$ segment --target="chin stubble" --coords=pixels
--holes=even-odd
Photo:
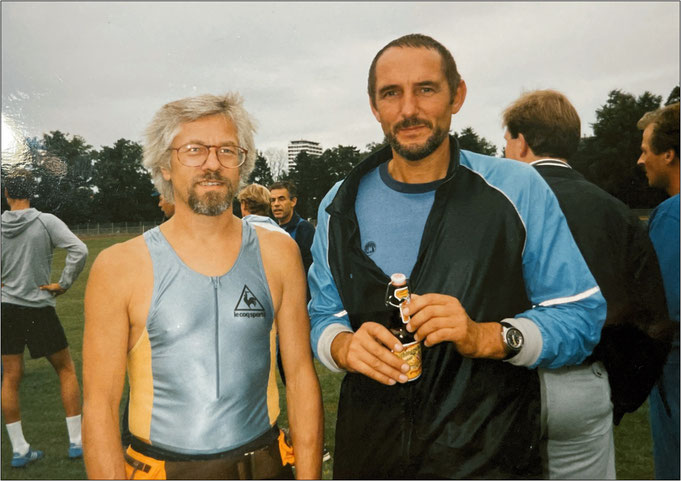
[[[219,174],[212,174],[204,177],[196,181],[189,190],[188,201],[188,205],[194,213],[201,215],[213,216],[217,216],[221,214],[231,207],[232,200],[234,196],[234,187],[229,179],[222,178]],[[195,185],[199,182],[213,180],[223,182],[227,187],[226,192],[207,192],[201,197],[196,193]]]
[[[415,119],[407,119],[395,125],[390,133],[387,134],[387,139],[394,151],[404,158],[410,161],[414,161],[421,160],[434,152],[442,143],[447,136],[447,132],[438,126],[433,129],[433,124],[425,120]],[[410,127],[423,125],[434,130],[431,135],[423,145],[410,147],[401,144],[397,139],[396,134],[400,129]]]

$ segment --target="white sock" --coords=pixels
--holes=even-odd
[[[29,452],[30,446],[26,441],[24,437],[21,422],[22,421],[18,421],[10,424],[6,424],[7,431],[9,436],[12,447],[14,453],[17,453],[22,456]]]
[[[82,445],[81,432],[81,415],[77,415],[70,417],[66,417],[66,421],[69,437],[70,443],[78,445]]]

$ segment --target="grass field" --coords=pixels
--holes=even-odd
[[[26,364],[24,381],[21,388],[22,422],[26,439],[34,447],[45,451],[45,458],[25,468],[15,469],[10,467],[11,449],[6,430],[2,428],[1,443],[2,461],[0,475],[1,479],[86,479],[85,470],[82,460],[70,460],[67,456],[68,438],[60,398],[57,377],[46,359],[31,360],[26,353]],[[620,426],[615,428],[616,460],[618,479],[653,479],[652,445],[648,420],[648,408],[646,403],[637,412],[625,416]],[[125,240],[130,237],[122,236],[85,238],[89,251],[88,264],[78,280],[66,294],[58,298],[57,310],[64,325],[80,381],[82,358],[81,353],[83,329],[83,294],[90,266],[100,251],[111,244]],[[327,448],[333,453],[337,399],[342,376],[332,373],[316,363],[322,389],[325,413],[325,440]],[[56,251],[52,278],[57,281],[64,261],[64,251]],[[324,464],[323,479],[330,479],[333,460]],[[283,405],[280,425],[287,425],[285,418],[285,406]],[[283,392],[280,385],[282,404],[284,399]]]

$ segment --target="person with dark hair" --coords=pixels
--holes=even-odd
[[[309,273],[312,346],[318,359],[332,371],[346,371],[341,388],[336,429],[334,478],[347,479],[529,478],[542,476],[540,445],[540,388],[536,368],[580,364],[597,344],[607,307],[598,287],[574,241],[554,194],[534,170],[522,164],[461,150],[454,136],[448,135],[453,117],[465,103],[466,87],[447,48],[430,37],[414,33],[395,40],[379,51],[371,65],[368,82],[371,109],[390,144],[367,157],[328,192],[319,206],[317,230],[312,248],[313,262]],[[407,350],[389,328],[395,310],[386,304],[388,283],[396,272],[407,277],[412,299],[400,309],[406,328],[423,347],[404,361],[395,354]]]
[[[298,195],[297,189],[294,183],[290,181],[274,182],[269,188],[271,197],[271,208],[273,215],[281,227],[288,232],[298,245],[303,261],[305,272],[307,273],[312,262],[312,257],[310,251],[314,236],[315,228],[311,223],[304,219],[295,211]]]
[[[657,254],[664,282],[669,316],[676,322],[677,329],[673,339],[672,348],[664,368],[663,376],[653,390],[649,399],[656,479],[679,479],[680,474],[679,409],[679,333],[678,328],[680,303],[679,266],[680,235],[679,206],[679,102],[645,114],[636,125],[642,130],[641,154],[637,163],[645,170],[650,186],[665,191],[670,197],[655,208],[649,219],[649,234]]]
[[[317,478],[321,476],[323,421],[320,390],[309,345],[309,323],[305,303],[305,278],[296,244],[287,236],[255,227],[233,215],[231,204],[238,186],[247,180],[255,162],[254,124],[239,95],[232,92],[223,96],[203,95],[169,102],[156,113],[146,132],[143,163],[150,169],[156,188],[176,205],[173,218],[137,237],[104,249],[91,268],[85,296],[85,328],[83,344],[84,416],[83,432],[85,463],[89,478],[142,479],[292,479],[293,472],[278,424],[279,400],[274,371],[277,334],[287,378],[287,404],[297,477]],[[118,410],[127,367],[130,387],[129,428],[133,438],[125,452],[121,448],[118,424]]]
[[[662,280],[655,253],[644,226],[626,205],[587,180],[570,166],[568,161],[577,150],[580,139],[580,118],[570,101],[562,93],[552,90],[539,90],[524,93],[503,112],[507,157],[533,166],[547,182],[555,194],[574,237],[607,302],[607,316],[600,340],[593,353],[580,365],[538,370],[542,389],[542,447],[545,477],[549,479],[616,479],[613,423],[618,424],[624,414],[635,410],[644,402],[661,373],[670,344],[667,338],[673,328],[667,314]]]
[[[56,297],[65,293],[75,281],[85,265],[88,251],[84,243],[73,234],[64,223],[54,215],[42,212],[30,207],[34,184],[31,172],[24,170],[17,170],[4,177],[5,195],[11,210],[2,213],[2,376],[2,410],[13,451],[11,467],[21,467],[43,457],[43,451],[35,449],[25,440],[22,428],[19,398],[19,387],[24,373],[24,351],[27,345],[32,358],[46,357],[58,374],[69,439],[68,456],[73,459],[82,457],[80,389],[65,333],[55,310]],[[65,265],[58,282],[50,283],[54,247],[67,249]]]

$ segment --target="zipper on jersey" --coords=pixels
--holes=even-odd
[[[216,375],[216,398],[220,398],[220,354],[219,317],[218,289],[219,289],[220,281],[219,277],[210,277],[214,288],[214,301],[215,323],[215,337]]]

